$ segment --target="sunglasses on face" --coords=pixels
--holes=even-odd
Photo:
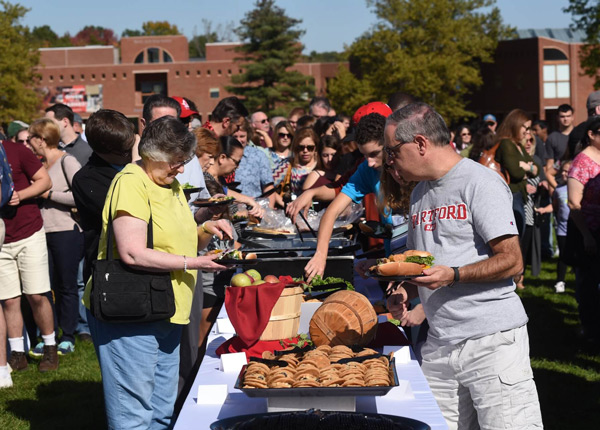
[[[17,139],[17,143],[24,144],[29,141],[27,140],[29,139]]]
[[[472,134],[468,132],[465,133],[461,133],[461,136],[469,136]]]
[[[261,124],[264,124],[268,122],[268,119],[266,118],[259,121]]]
[[[278,133],[279,138],[282,139],[289,139],[291,138],[291,134],[287,133]]]
[[[309,152],[313,152],[315,149],[315,145],[298,145],[298,152],[302,152],[302,151],[306,150]]]

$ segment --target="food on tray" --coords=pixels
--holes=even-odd
[[[207,253],[210,254],[214,254],[223,253],[217,260],[248,260],[257,258],[257,253],[246,253],[239,250],[232,250],[228,252],[224,252],[223,250],[214,250]]]
[[[180,186],[185,190],[186,189],[191,189],[198,188],[193,185],[192,185],[188,182],[185,183]]]
[[[248,216],[247,212],[246,214],[235,213],[237,214],[233,215],[232,219],[234,222],[237,221],[244,221],[248,220]]]
[[[414,276],[421,275],[424,270],[432,266],[434,258],[428,251],[409,250],[401,254],[390,255],[389,257],[378,260],[377,265],[371,267],[370,271],[381,276]]]
[[[282,228],[270,228],[254,227],[253,231],[257,233],[270,234],[274,235],[291,234],[296,234],[294,233],[296,232],[291,229],[287,228],[280,227]]]
[[[349,347],[342,345],[334,346],[322,345],[303,354],[295,353],[287,354],[277,357],[269,351],[264,352],[262,357],[271,360],[275,359],[288,365],[280,366],[276,364],[270,365],[253,361],[248,365],[244,374],[242,384],[243,388],[338,387],[392,386],[394,381],[392,370],[390,366],[392,356],[379,355],[375,350],[366,348],[356,354]],[[359,358],[373,355],[377,356],[361,362],[353,361],[343,364],[337,362],[346,358]]]
[[[234,200],[234,197],[228,196],[222,196],[220,197],[211,197],[207,200],[210,202],[218,202],[229,201]]]
[[[234,275],[231,280],[231,285],[238,287],[245,287],[251,285],[261,285],[267,283],[279,283],[280,279],[272,275],[268,275],[263,279],[258,271],[254,269],[250,269],[242,273]]]

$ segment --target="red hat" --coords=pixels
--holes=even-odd
[[[181,108],[181,113],[180,118],[186,118],[194,114],[200,114],[196,111],[192,110],[191,109],[188,103],[185,99],[181,97],[174,96],[170,98],[172,98],[178,102]]]
[[[360,107],[353,115],[352,120],[353,125],[357,125],[361,118],[369,114],[373,113],[377,113],[387,118],[392,112],[391,108],[387,104],[380,102],[372,102],[367,104]]]

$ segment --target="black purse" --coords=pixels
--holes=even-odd
[[[107,230],[107,260],[97,260],[92,263],[92,285],[90,299],[90,312],[98,320],[111,323],[133,323],[150,322],[167,319],[173,316],[175,312],[175,301],[170,272],[153,272],[132,268],[113,256],[113,241],[112,212],[109,206],[109,216]],[[147,231],[147,248],[153,248],[153,241],[152,214],[150,214]],[[112,203],[112,196],[109,205]]]

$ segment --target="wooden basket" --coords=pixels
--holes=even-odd
[[[310,322],[309,330],[311,339],[316,346],[325,345],[345,345],[349,346],[356,345],[365,346],[371,342],[377,332],[377,316],[369,300],[362,294],[352,291],[343,290],[330,295],[315,312]]]
[[[259,340],[275,340],[291,338],[297,336],[300,322],[301,306],[304,289],[301,287],[285,287],[280,297],[273,308],[268,323]]]

